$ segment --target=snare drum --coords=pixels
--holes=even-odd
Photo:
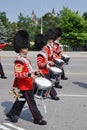
[[[62,70],[56,67],[50,67],[51,74],[50,79],[52,82],[55,82],[59,80],[60,78],[58,80],[58,77],[61,77],[62,71]]]
[[[40,77],[39,77],[35,79],[35,87],[36,91],[35,96],[36,97],[40,99],[41,98],[47,98],[49,93],[52,86],[51,80],[50,82],[48,79]]]
[[[71,58],[67,55],[62,55],[62,60],[64,60],[65,64],[68,64],[70,59]]]
[[[60,66],[64,64],[64,61],[60,59],[56,58],[55,57],[54,61],[58,68],[59,67],[60,69]]]

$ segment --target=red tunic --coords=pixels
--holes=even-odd
[[[45,50],[48,56],[48,61],[51,62],[53,61],[53,48],[49,45],[48,44],[45,48]]]
[[[37,56],[37,64],[38,68],[42,73],[43,74],[48,74],[49,73],[49,69],[47,67],[48,62],[48,58],[46,54],[46,52],[42,51],[40,51]]]
[[[0,43],[0,49],[2,49],[6,47],[8,45],[6,43],[2,43],[1,45]]]
[[[60,51],[60,46],[58,42],[59,41],[55,41],[53,45],[53,48],[54,58],[58,58],[61,59],[61,54],[59,53]]]
[[[32,90],[33,88],[33,80],[31,76],[30,76],[33,71],[32,72],[32,67],[30,62],[29,59],[26,59],[28,58],[22,55],[19,55],[15,61],[14,64],[14,70],[15,78],[14,82],[13,87],[16,87],[20,90]]]

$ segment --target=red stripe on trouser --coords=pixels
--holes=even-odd
[[[39,118],[38,116],[40,115],[37,116],[34,111],[29,98],[31,97],[29,97],[27,92],[23,92],[25,93],[25,97],[29,107],[34,118],[35,119],[40,120],[42,117]]]
[[[50,91],[50,96],[55,97],[57,94],[56,90],[55,90],[53,86]]]

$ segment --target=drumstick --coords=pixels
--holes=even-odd
[[[56,66],[57,68],[57,65],[54,61],[54,65],[49,65],[52,66]]]
[[[37,74],[43,77],[44,79],[45,77],[41,71],[42,70],[38,70],[39,73]]]
[[[45,77],[42,73],[41,71],[40,74],[44,79]]]
[[[53,64],[57,67],[58,67],[56,63]]]

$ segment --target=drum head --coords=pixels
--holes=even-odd
[[[51,81],[50,81],[47,79],[40,77],[35,79],[35,83],[37,84],[38,89],[46,89],[51,88],[52,84]]]
[[[67,58],[71,58],[67,55],[62,55],[63,57],[67,59]]]
[[[55,60],[54,58],[55,62],[60,63],[60,64],[65,62],[61,59],[55,58]]]
[[[62,70],[56,67],[52,67],[50,68],[53,73],[58,74],[62,73]]]

